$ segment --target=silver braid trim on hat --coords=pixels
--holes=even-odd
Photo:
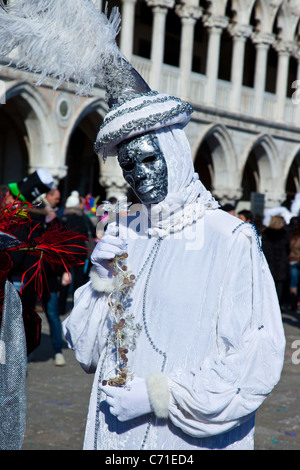
[[[133,119],[128,122],[115,131],[113,131],[105,135],[102,139],[97,141],[94,148],[96,153],[101,153],[105,145],[117,138],[124,137],[124,138],[134,129],[145,129],[153,127],[155,124],[160,123],[162,124],[183,113],[191,114],[193,111],[192,106],[188,103],[182,103],[180,99],[168,96],[160,98],[156,100],[144,101],[135,107],[123,109],[116,113],[105,121],[100,128],[104,128],[107,124],[116,118],[129,113],[140,110],[155,103],[162,103],[171,99],[180,102],[177,106],[167,111],[149,115],[138,119]]]

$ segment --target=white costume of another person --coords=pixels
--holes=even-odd
[[[190,117],[191,107],[177,98],[152,92],[118,50],[115,40],[119,25],[119,17],[115,12],[109,20],[97,10],[92,0],[17,0],[0,11],[0,54],[6,56],[17,48],[16,66],[40,72],[40,84],[49,75],[61,82],[72,80],[79,86],[79,92],[91,92],[96,82],[104,85],[108,95],[110,108],[97,137],[96,150],[109,158],[119,152],[118,145],[127,140],[152,131],[163,155],[167,169],[166,194],[154,204],[144,206],[136,217],[121,219],[117,234],[112,225],[94,250],[91,280],[76,291],[74,309],[64,323],[65,336],[82,367],[94,376],[84,443],[84,449],[140,450],[253,449],[255,412],[279,380],[283,363],[285,342],[279,306],[273,281],[255,233],[251,226],[221,211],[216,202],[194,174],[190,148],[183,130]],[[130,373],[125,384],[119,387],[110,384],[116,372],[114,344],[111,340],[121,327],[111,316],[111,295],[118,287],[118,276],[113,276],[106,259],[117,258],[127,252],[126,264],[135,279],[128,295],[122,331],[131,341],[125,356]]]

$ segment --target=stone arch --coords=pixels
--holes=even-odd
[[[256,0],[232,0],[232,9],[235,13],[234,20],[235,21],[241,24],[248,25],[250,21],[250,17],[253,5],[254,5],[255,1]]]
[[[293,5],[293,2],[290,3],[286,2],[282,2],[278,10],[277,19],[277,24],[276,24],[278,31],[278,36],[281,40],[286,41],[293,41],[294,39],[295,31],[297,24],[299,20],[299,11],[297,10],[297,6]]]
[[[250,145],[246,151],[240,173],[240,179],[243,190],[243,199],[249,201],[250,193],[255,192],[265,194],[265,201],[267,206],[273,202],[273,205],[278,203],[284,199],[284,189],[278,186],[278,181],[280,181],[279,174],[279,156],[277,147],[272,137],[267,134],[260,134]]]
[[[26,135],[24,137],[27,146],[28,154],[28,172],[32,172],[39,167],[46,167],[51,173],[54,167],[57,167],[60,158],[58,129],[54,120],[48,104],[37,87],[30,85],[27,81],[23,81],[11,86],[7,85],[5,111],[11,112],[19,116],[20,121],[22,121]]]
[[[107,108],[103,98],[97,98],[92,100],[90,99],[82,101],[74,114],[66,130],[63,143],[63,149],[64,161],[67,171],[65,178],[61,181],[60,188],[64,199],[73,190],[77,190],[83,195],[90,193],[101,197],[105,196],[100,184],[100,164],[98,155],[94,151],[94,143],[101,124],[106,113]]]
[[[211,180],[211,190],[218,199],[223,201],[228,200],[233,200],[238,198],[239,188],[237,185],[237,178],[238,166],[236,153],[232,139],[226,127],[220,124],[215,124],[207,127],[201,135],[196,148],[194,163],[196,172],[203,164],[203,158],[206,158],[208,170]]]
[[[256,1],[253,7],[254,9],[255,20],[257,21],[256,30],[263,33],[271,34],[273,30],[273,26],[275,18],[282,2],[282,0],[276,0],[271,3],[267,2],[263,0],[256,0]]]
[[[296,193],[300,192],[300,145],[297,145],[291,154],[286,160],[286,163],[284,169],[283,176],[284,186],[285,184],[286,198],[287,202],[290,202],[294,197]]]

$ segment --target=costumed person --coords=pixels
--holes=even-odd
[[[54,181],[52,176],[47,170],[43,168],[39,168],[34,172],[25,177],[19,182],[8,183],[8,187],[10,192],[14,199],[18,198],[21,201],[25,202],[27,201],[32,202],[38,198],[41,197],[43,193],[47,192],[53,189],[54,185]]]
[[[37,313],[28,307],[9,278],[10,272],[13,266],[13,261],[9,250],[17,249],[23,243],[12,234],[22,223],[26,223],[26,216],[21,205],[4,204],[2,195],[0,195],[0,296],[0,413],[0,450],[19,450],[22,446],[26,424],[26,382],[27,356],[40,344],[41,326],[41,321]]]
[[[52,190],[55,184],[52,176],[45,168],[39,168],[34,172],[26,176],[19,182],[8,183],[7,187],[4,185],[0,188],[3,204],[13,204],[16,200],[22,202],[25,208],[28,201],[27,211],[34,211],[32,203],[46,192]],[[20,251],[11,254],[13,261],[13,266],[10,275],[11,279],[18,291],[20,291],[24,272],[28,271],[33,262],[32,258],[25,255],[25,253]],[[29,221],[33,223],[20,224],[20,226],[14,233],[17,238],[23,240],[27,240],[33,224],[39,225],[40,220],[32,221],[32,213]],[[36,297],[34,287],[31,285],[27,285],[26,291],[23,291],[23,299],[33,308],[35,308],[35,299]]]
[[[136,213],[111,224],[92,254],[93,267],[90,281],[75,292],[75,307],[64,323],[65,337],[83,368],[94,375],[83,449],[122,450],[151,450],[253,449],[255,412],[279,380],[283,364],[285,342],[280,310],[273,280],[253,227],[225,213],[200,181],[194,171],[190,147],[183,128],[188,124],[192,108],[178,98],[152,91],[119,52],[114,39],[118,31],[119,18],[115,12],[109,20],[97,10],[92,1],[35,1],[36,10],[25,1],[15,1],[4,30],[2,50],[10,51],[13,43],[22,45],[19,64],[41,71],[41,79],[50,74],[63,80],[72,77],[81,87],[92,85],[96,79],[107,88],[109,110],[100,129],[95,147],[105,159],[116,154],[125,178],[140,201]],[[58,26],[67,32],[57,44]],[[19,22],[18,15],[27,17]],[[78,30],[82,31],[78,44]]]
[[[30,275],[36,290],[41,298],[44,283],[46,282],[44,274],[44,262],[49,263],[53,268],[62,264],[68,269],[72,267],[78,263],[78,259],[70,243],[76,239],[81,240],[74,232],[57,230],[54,234],[48,233],[34,239],[29,235],[25,238],[21,228],[30,226],[31,221],[29,211],[31,204],[27,201],[21,201],[17,198],[9,203],[6,198],[10,199],[10,192],[0,196],[0,376],[0,450],[19,450],[22,446],[26,424],[26,384],[27,356],[33,352],[40,342],[41,332],[41,320],[37,313],[29,306],[24,298],[23,291],[27,271],[23,271],[20,293],[12,282],[12,272],[20,260],[17,255],[35,260],[30,265]]]
[[[20,229],[16,234],[19,239],[26,240],[33,229],[33,238],[40,237],[52,224],[57,222],[55,209],[60,200],[60,192],[55,186],[54,180],[51,174],[45,168],[39,168],[38,170],[22,179],[20,182],[8,184],[9,192],[4,201],[11,201],[11,198],[17,198],[21,201],[30,203],[28,210],[30,214],[31,223],[22,225]],[[63,273],[63,265],[61,265],[59,273],[57,265],[53,271],[53,269],[45,263],[45,268],[47,271],[47,281],[48,289],[44,289],[44,295],[42,301],[49,324],[53,348],[54,360],[55,365],[64,367],[65,363],[63,352],[64,343],[59,312],[58,293],[60,276],[68,274]],[[13,267],[10,274],[15,287],[19,290],[21,289],[22,279],[26,287],[23,291],[23,299],[32,309],[36,309],[37,295],[35,287],[33,283],[27,283],[23,276],[25,271],[30,278],[31,267],[35,262],[23,252],[17,252],[11,255],[14,257]]]

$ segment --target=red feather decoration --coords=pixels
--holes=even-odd
[[[38,225],[37,225],[30,230],[27,240],[20,240],[13,246],[6,246],[4,251],[8,256],[10,252],[21,251],[25,251],[27,255],[36,256],[37,260],[22,276],[22,292],[25,286],[30,282],[35,282],[35,289],[40,300],[42,298],[43,288],[43,283],[47,283],[47,278],[45,274],[45,262],[54,270],[61,270],[61,266],[67,272],[76,265],[83,264],[88,250],[86,247],[87,238],[76,232],[64,229],[56,222],[39,237],[34,237],[34,232]],[[31,203],[21,201],[17,198],[12,204],[6,204],[6,198],[2,196],[0,199],[0,232],[11,234],[17,230],[24,224],[30,224],[32,221],[27,209],[32,207]],[[24,284],[25,277],[29,280]],[[4,270],[0,266],[0,271]]]
[[[43,289],[43,280],[47,281],[45,273],[45,262],[54,270],[62,266],[66,272],[76,265],[84,264],[82,257],[83,254],[85,258],[88,249],[85,247],[86,237],[76,232],[64,229],[56,223],[53,227],[48,228],[42,236],[33,239],[30,237],[27,242],[24,242],[19,246],[8,248],[8,251],[25,251],[30,255],[37,257],[38,259],[34,265],[30,267],[27,271],[23,273],[22,280],[22,290],[25,288],[24,281],[26,276],[29,278],[26,284],[34,280],[36,292],[41,300]],[[31,234],[34,232],[34,227]]]
[[[31,218],[27,210],[28,208],[33,206],[30,203],[21,201],[17,198],[13,203],[6,204],[6,197],[0,196],[0,231],[11,234],[15,231],[21,227],[19,226],[31,222]]]

